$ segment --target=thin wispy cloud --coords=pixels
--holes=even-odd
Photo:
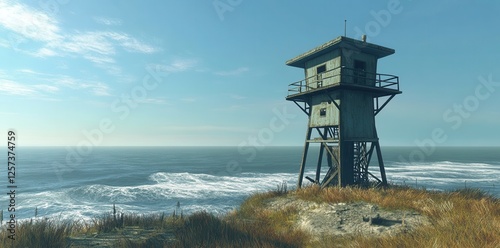
[[[31,96],[36,94],[36,91],[32,88],[23,84],[13,81],[5,79],[0,79],[0,91],[4,93],[5,94],[12,95],[27,96]]]
[[[100,83],[96,83],[98,84],[85,84],[81,86],[84,88],[90,88],[90,92],[97,96],[110,96],[111,94],[109,93],[110,89],[107,85]]]
[[[10,44],[8,40],[0,38],[0,47],[2,47],[6,48],[10,47]]]
[[[43,94],[43,92],[54,93],[55,89],[50,86],[46,85],[39,85],[31,86],[33,85],[28,85],[10,80],[0,79],[0,95],[8,95],[20,97],[24,97],[28,99],[32,99],[55,102],[56,101],[60,101],[60,99],[53,98]]]
[[[64,40],[56,43],[52,43],[48,45],[55,47],[58,47],[62,50],[67,52],[85,55],[92,54],[107,55],[111,55],[116,53],[115,47],[108,38],[105,32],[87,32],[83,33],[77,33],[72,35],[68,35]]]
[[[52,18],[43,12],[36,10],[23,4],[9,2],[11,1],[0,0],[0,25],[7,29],[12,31],[25,37],[37,41],[51,42],[61,39],[60,30],[58,23],[54,18]]]
[[[23,51],[31,56],[40,57],[51,57],[55,56],[83,58],[97,65],[108,64],[117,65],[115,57],[120,50],[132,53],[137,53],[150,54],[159,51],[160,49],[139,40],[129,34],[123,32],[103,31],[81,31],[63,32],[55,16],[50,16],[43,12],[20,3],[3,0],[0,0],[0,26],[13,32],[13,35],[19,35],[27,39],[39,42],[40,47],[32,51]],[[94,17],[94,21],[110,26],[121,24],[121,20],[101,17]],[[1,39],[0,46],[6,46],[10,45],[9,40]],[[110,67],[100,67],[105,69]],[[183,69],[182,66],[177,69]]]
[[[52,93],[56,92],[59,88],[46,84],[42,84],[32,85],[17,81],[10,75],[6,73],[2,70],[0,70],[0,92],[5,95],[28,96],[43,96],[42,92],[48,93]],[[33,75],[37,74],[33,71],[28,69],[20,69],[14,73],[19,73]]]
[[[59,88],[54,86],[48,85],[34,85],[33,88],[46,92],[50,93],[54,93],[60,90],[59,89]]]
[[[98,65],[107,64],[114,64],[115,62],[115,61],[111,56],[99,55],[87,54],[82,57]]]
[[[198,61],[193,59],[178,59],[173,62],[170,67],[173,71],[184,71],[193,67],[198,63]]]
[[[122,22],[121,20],[116,18],[98,17],[93,17],[93,20],[97,23],[109,26],[118,26],[122,24]]]
[[[111,96],[110,87],[106,84],[102,82],[94,80],[79,79],[66,75],[54,74],[39,72],[30,69],[24,68],[15,71],[14,75],[9,76],[0,71],[0,80],[6,83],[3,88],[10,89],[8,92],[14,92],[11,94],[22,95],[29,95],[47,93],[55,94],[59,92],[63,89],[80,90],[86,91],[96,96]],[[27,81],[32,81],[39,82],[36,84],[28,84],[15,82],[12,77],[18,77],[20,76],[25,77]],[[7,84],[9,82],[12,84]]]
[[[232,76],[239,75],[248,71],[249,71],[249,68],[247,67],[241,67],[236,69],[228,71],[220,71],[213,73],[220,76]]]
[[[87,32],[71,34],[67,35],[64,40],[55,43],[51,43],[50,46],[57,47],[64,51],[72,53],[87,55],[89,54],[102,55],[114,55],[120,47],[125,50],[130,52],[151,53],[158,51],[158,49],[142,42],[125,33],[111,32],[93,31],[91,32]]]
[[[38,72],[25,68],[14,71],[16,72],[12,76],[22,74],[26,81],[36,82],[36,84],[23,84],[16,82],[8,75],[0,73],[0,79],[4,83],[2,88],[12,91],[12,94],[21,95],[29,95],[47,93],[55,94],[59,92],[63,89],[81,90],[89,92],[96,96],[109,96],[111,89],[107,84],[94,80],[78,79],[71,76]]]
[[[57,56],[57,52],[51,49],[49,49],[44,47],[33,53],[32,54],[33,56],[38,57],[48,57]]]
[[[193,69],[197,66],[199,62],[197,59],[184,58],[182,59],[176,59],[173,61],[167,64],[149,64],[148,67],[164,73],[182,72],[187,71]]]
[[[24,69],[18,69],[17,72],[29,74],[36,74],[38,73],[30,69],[26,69],[26,68]],[[1,74],[0,72],[0,76],[2,76]]]
[[[110,88],[105,84],[101,82],[82,80],[77,79],[67,76],[53,76],[51,80],[57,84],[58,85],[66,87],[71,89],[78,90],[82,89],[83,90],[87,90],[93,94],[97,96],[107,96],[111,95],[110,92]]]
[[[119,66],[113,63],[106,63],[105,60],[100,61],[100,64],[99,62],[99,58],[95,57],[97,58],[91,58],[95,60],[92,62],[96,63],[96,66],[103,69],[104,70],[109,74],[122,78],[127,78],[128,80],[128,76],[124,74],[122,68]]]
[[[63,41],[51,43],[47,46],[51,49],[57,49],[61,52],[82,56],[82,57],[95,63],[115,63],[114,57],[117,53],[118,47],[128,52],[151,54],[159,50],[158,49],[142,42],[125,33],[109,32],[102,32],[98,31],[96,32],[91,32],[79,33],[71,35],[67,35]]]
[[[102,34],[116,41],[117,41],[120,46],[130,52],[149,53],[153,53],[159,50],[159,49],[141,42],[127,34],[123,33],[111,32],[107,32]]]
[[[139,103],[152,104],[167,104],[166,100],[162,98],[148,98],[138,101]]]
[[[99,16],[93,18],[94,21],[107,26],[105,31],[101,30],[65,30],[59,22],[56,15],[50,15],[42,10],[14,1],[0,0],[0,29],[11,31],[6,37],[0,38],[0,47],[12,48],[25,54],[39,58],[59,57],[85,60],[116,78],[118,82],[132,82],[135,78],[122,69],[122,64],[117,57],[124,53],[151,54],[162,50],[140,40],[128,33],[113,31],[112,28],[121,24],[121,20]],[[105,96],[110,94],[110,87],[93,83],[94,87],[80,87],[79,89],[89,90],[93,94],[99,96]],[[176,71],[184,71],[191,65],[185,61],[178,61],[167,70]],[[25,46],[19,44],[30,44]]]

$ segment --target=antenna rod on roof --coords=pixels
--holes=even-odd
[[[346,26],[347,20],[344,20],[345,24],[344,22],[344,36],[347,37],[346,34]]]

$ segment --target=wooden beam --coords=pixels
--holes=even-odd
[[[378,106],[378,97],[377,100],[377,106],[378,108],[375,111],[374,115],[376,116],[389,102],[389,101],[396,95],[394,94],[390,96],[389,99],[387,99],[381,107],[379,107]]]
[[[386,176],[384,164],[381,151],[380,146],[378,142],[376,142],[375,147],[376,145],[377,156],[379,164],[380,171],[382,179],[382,183],[384,187],[385,186],[387,185],[387,181]]]
[[[369,172],[367,172],[369,175],[376,179],[379,183],[382,182],[381,180],[371,173]]]
[[[322,183],[321,188],[324,188],[329,185],[334,178],[339,174],[339,168],[341,167],[337,167],[337,169],[334,173],[330,174],[327,174],[328,178],[324,178],[327,180]],[[330,168],[331,171],[334,168]]]
[[[299,173],[298,183],[297,188],[301,188],[305,167],[309,145],[309,142],[306,141],[310,139],[312,129],[308,126],[306,134],[306,136],[303,154],[300,168]]]
[[[324,145],[322,142],[320,145],[320,150],[318,160],[316,171],[316,179],[315,177],[316,183],[319,183],[320,176],[321,170],[322,161],[324,149]]]
[[[307,110],[308,108],[306,106],[303,107],[299,105],[296,101],[293,101],[305,114],[309,116],[310,114]],[[308,104],[304,102],[305,105]]]

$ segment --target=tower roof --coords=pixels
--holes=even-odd
[[[392,54],[396,51],[393,49],[362,41],[342,36],[337,37],[337,38],[327,42],[322,45],[315,48],[296,57],[291,59],[286,62],[287,65],[301,68],[305,68],[305,63],[310,60],[314,58],[337,49],[344,48],[351,50],[369,54],[376,56],[377,58],[381,58]]]

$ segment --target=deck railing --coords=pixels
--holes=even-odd
[[[350,68],[344,67],[338,67],[319,74],[311,76],[302,80],[290,84],[288,88],[288,96],[306,92],[311,90],[318,89],[332,85],[341,84],[349,84],[365,86],[377,88],[385,88],[399,91],[399,77],[389,74],[371,73]]]

